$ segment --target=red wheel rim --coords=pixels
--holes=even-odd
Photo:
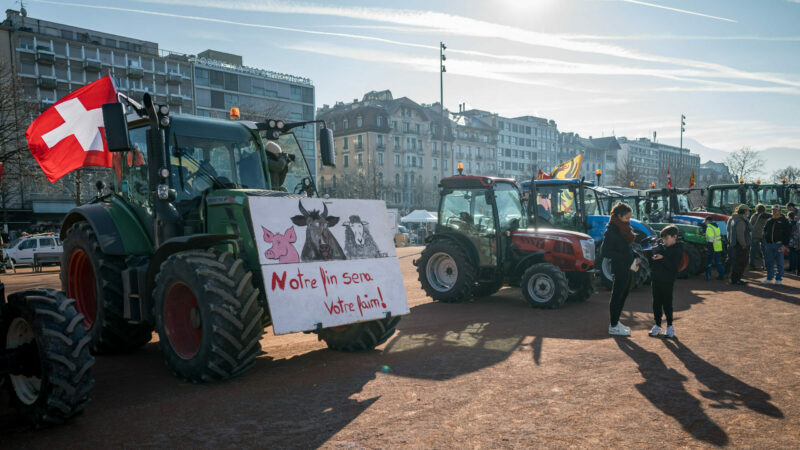
[[[95,321],[97,310],[97,296],[94,272],[91,262],[85,252],[80,249],[76,249],[70,256],[68,267],[67,293],[68,297],[75,299],[77,303],[77,311],[84,315],[83,326],[85,330],[91,329]]]
[[[165,295],[163,311],[165,331],[171,347],[182,359],[191,359],[198,353],[202,338],[202,323],[197,298],[189,287],[185,283],[177,281],[170,285]]]
[[[689,263],[689,255],[684,251],[682,254],[681,260],[678,268],[678,272],[683,272],[688,267]]]

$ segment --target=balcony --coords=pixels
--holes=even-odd
[[[100,72],[102,69],[102,64],[100,60],[86,58],[83,62],[83,69],[88,72]]]
[[[179,84],[182,82],[183,78],[182,74],[181,74],[177,72],[169,72],[168,74],[167,72],[166,80],[168,84]]]
[[[434,156],[438,157],[440,153],[440,151],[438,150],[432,150],[431,155]]]
[[[37,82],[37,84],[41,89],[45,89],[50,90],[56,89],[57,85],[57,81],[56,78],[47,76],[40,76]]]
[[[170,106],[171,105],[179,106],[183,104],[183,97],[179,95],[175,94],[169,94],[167,97],[167,102]]]
[[[376,146],[377,149],[385,150],[386,148],[386,147],[385,143],[378,143]]]
[[[129,66],[127,69],[127,74],[128,78],[135,79],[139,79],[143,78],[144,72],[143,68],[139,67]]]
[[[48,64],[52,65],[55,60],[55,53],[48,49],[44,49],[38,48],[36,56],[36,61],[41,64]]]
[[[361,143],[356,143],[354,147],[355,147],[356,150],[363,150],[363,144]]]

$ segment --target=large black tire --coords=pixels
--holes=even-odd
[[[594,287],[593,287],[591,274],[587,272],[568,272],[567,274],[569,293],[567,300],[575,302],[585,302],[591,297],[594,292]]]
[[[495,281],[491,282],[478,282],[473,289],[472,294],[475,297],[484,297],[492,295],[501,289],[504,285],[503,281]]]
[[[327,343],[329,349],[347,352],[354,352],[371,350],[382,344],[395,333],[396,327],[400,320],[400,317],[392,317],[387,319],[383,319],[330,328],[322,329],[319,334],[319,338]]]
[[[555,265],[547,263],[539,263],[533,265],[527,269],[522,276],[521,285],[523,296],[530,306],[540,308],[556,309],[561,307],[567,299],[569,292],[568,281],[565,274]]]
[[[157,275],[153,295],[155,305],[156,329],[159,335],[160,345],[167,364],[177,376],[191,382],[207,382],[224,380],[241,374],[252,366],[261,349],[259,342],[263,332],[262,323],[263,309],[258,300],[259,290],[253,287],[252,273],[245,269],[244,261],[236,258],[229,252],[222,253],[215,250],[190,250],[173,254],[163,262]]]
[[[689,276],[694,276],[701,273],[705,271],[705,249],[695,244],[687,244],[685,247],[690,259],[690,265],[693,269]]]
[[[603,287],[609,290],[611,290],[613,286],[613,274],[611,264],[611,259],[600,255],[596,260],[595,266],[598,272],[598,276]]]
[[[417,262],[418,270],[418,278],[425,292],[436,301],[447,302],[464,302],[472,297],[477,270],[464,250],[460,245],[453,241],[444,239],[431,242],[423,251],[420,258]]]
[[[129,352],[139,348],[150,341],[152,337],[152,328],[143,324],[131,324],[124,319],[123,287],[121,274],[125,266],[123,257],[102,252],[96,234],[88,222],[78,222],[68,229],[64,240],[60,271],[62,290],[66,292],[67,296],[76,300],[76,309],[85,317],[83,325],[91,337],[91,349],[96,352]]]
[[[633,244],[633,250],[635,254],[640,260],[639,270],[633,273],[634,283],[632,289],[636,289],[641,286],[649,284],[651,282],[652,274],[652,270],[650,266],[649,260],[642,250],[640,246]]]
[[[693,275],[694,275],[694,267],[695,261],[693,261],[690,251],[688,249],[689,245],[685,243],[682,255],[682,259],[679,265],[678,269],[677,278],[682,279],[686,279]]]
[[[26,351],[17,350],[16,355],[21,366],[14,375],[5,375],[5,384],[14,407],[25,421],[36,426],[62,423],[81,413],[90,399],[89,394],[94,384],[91,369],[95,361],[89,349],[91,339],[82,326],[83,316],[74,308],[75,300],[69,299],[61,292],[48,289],[35,289],[11,295],[0,313],[0,349],[5,350],[22,348]]]

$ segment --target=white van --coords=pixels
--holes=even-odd
[[[20,238],[13,242],[5,249],[4,256],[6,264],[12,261],[14,265],[25,265],[32,264],[35,251],[36,252],[58,253],[63,251],[61,242],[57,235],[34,235]]]

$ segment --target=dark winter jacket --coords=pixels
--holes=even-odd
[[[678,271],[684,252],[682,243],[678,242],[669,247],[660,244],[653,249],[653,255],[660,254],[664,257],[658,260],[652,260],[651,265],[653,279],[662,282],[674,282],[677,276]]]
[[[767,222],[764,229],[764,239],[767,244],[776,244],[780,243],[788,247],[791,236],[791,226],[787,218],[782,214],[778,219],[770,218]]]
[[[752,240],[758,241],[763,239],[764,226],[771,216],[771,215],[765,212],[766,213],[755,213],[751,216],[750,223],[752,227]]]
[[[633,251],[631,245],[627,242],[622,233],[610,220],[604,235],[602,246],[602,255],[611,259],[612,271],[614,274],[621,273],[626,270],[629,270],[636,256]]]

